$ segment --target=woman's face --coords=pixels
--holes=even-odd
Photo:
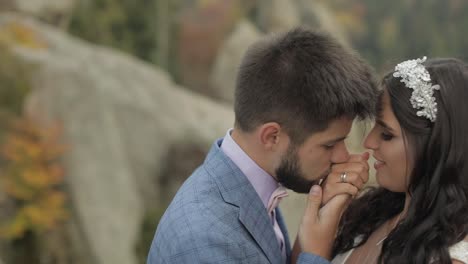
[[[394,192],[406,192],[408,188],[409,176],[413,168],[412,162],[407,156],[411,153],[411,149],[407,152],[405,142],[400,125],[394,114],[390,104],[390,97],[385,90],[382,98],[382,111],[376,121],[376,123],[365,140],[364,145],[367,148],[373,150],[373,156],[376,161],[374,165],[376,172],[376,180],[380,186]]]

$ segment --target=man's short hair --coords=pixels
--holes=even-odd
[[[330,122],[343,116],[356,117],[363,119],[374,116],[378,94],[377,87],[371,68],[355,53],[346,49],[333,38],[327,34],[308,30],[304,28],[297,28],[286,33],[264,39],[252,45],[246,53],[238,71],[234,106],[236,127],[246,132],[250,132],[260,125],[269,122],[277,122],[284,128],[294,143],[301,144],[311,133],[325,130]]]

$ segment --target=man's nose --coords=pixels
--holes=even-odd
[[[341,163],[346,162],[349,158],[349,153],[346,146],[343,141],[340,145],[334,152],[332,156],[331,162],[334,163]]]

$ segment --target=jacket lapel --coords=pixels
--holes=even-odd
[[[245,196],[240,207],[240,212],[239,219],[259,245],[271,263],[283,263],[281,251],[270,219],[263,204],[258,196],[250,201],[246,200],[247,196]]]
[[[265,207],[257,193],[244,174],[240,170],[222,151],[219,147],[221,140],[214,144],[205,161],[205,165],[217,184],[223,198],[226,202],[235,205],[239,207],[239,220],[252,236],[272,264],[277,264],[284,263],[279,245],[272,224]]]

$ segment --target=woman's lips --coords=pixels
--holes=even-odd
[[[377,170],[381,168],[381,167],[385,165],[385,162],[382,161],[374,157],[376,161],[375,160],[374,167],[376,170]]]

